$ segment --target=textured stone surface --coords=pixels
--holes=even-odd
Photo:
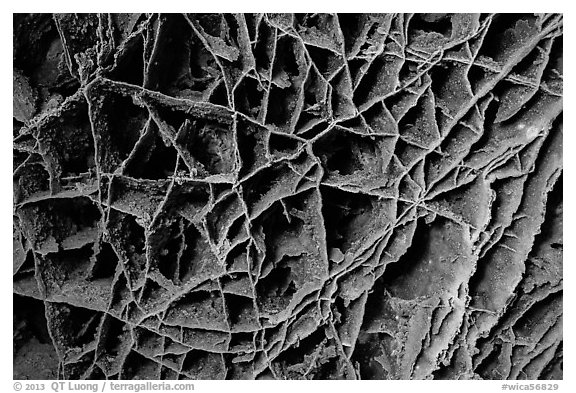
[[[357,14],[214,14],[210,15],[104,14],[14,15],[14,378],[229,379],[423,379],[562,379],[562,15],[550,14]]]

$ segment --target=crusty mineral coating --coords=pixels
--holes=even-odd
[[[124,379],[562,379],[562,15],[552,14],[173,14],[15,14],[14,27],[14,378]]]

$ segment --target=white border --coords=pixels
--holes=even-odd
[[[268,1],[190,1],[186,2],[101,0],[92,2],[64,1],[7,1],[2,4],[0,41],[2,58],[2,118],[3,130],[0,134],[1,183],[6,189],[1,194],[2,218],[0,222],[2,245],[6,247],[7,259],[12,258],[9,250],[11,246],[12,220],[8,210],[12,204],[11,173],[12,161],[11,134],[12,68],[9,56],[12,52],[12,12],[132,12],[136,11],[175,12],[186,10],[198,12],[296,12],[470,12],[564,12],[565,42],[569,43],[564,54],[565,58],[564,67],[566,79],[564,87],[565,107],[570,109],[564,115],[565,145],[564,167],[568,169],[564,177],[564,191],[570,201],[575,196],[573,178],[576,156],[571,154],[576,145],[572,107],[574,103],[574,86],[572,73],[575,68],[574,53],[575,49],[573,9],[568,1],[542,1],[526,0],[517,2],[501,0],[463,1],[427,1],[423,0],[363,2],[355,0],[343,2],[311,0]],[[394,392],[403,390],[416,391],[463,392],[493,392],[502,390],[502,381],[392,381],[311,381],[307,382],[289,381],[253,381],[197,381],[195,391],[203,392],[245,391],[270,393],[270,389],[286,392],[294,390],[315,391],[326,389],[339,391],[358,390],[381,392],[389,389]],[[566,242],[564,257],[564,276],[569,280],[564,293],[564,381],[558,381],[561,391],[576,391],[576,370],[574,366],[575,344],[571,333],[575,331],[573,304],[575,292],[575,250],[571,242],[574,231],[571,224],[576,222],[576,205],[568,203],[565,210],[564,220],[567,224],[564,230],[564,238],[570,240]],[[0,391],[13,392],[12,367],[12,324],[9,318],[12,313],[12,303],[11,262],[4,261],[0,277],[5,321],[0,325],[2,345],[0,375]],[[49,392],[51,381],[45,381]]]

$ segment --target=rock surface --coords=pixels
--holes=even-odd
[[[562,379],[562,290],[562,15],[553,14],[184,14],[14,14],[14,261],[14,378],[137,379]]]

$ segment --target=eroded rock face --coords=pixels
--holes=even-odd
[[[14,378],[231,379],[242,378],[389,379],[559,379],[562,375],[562,16],[553,14],[487,15],[481,14],[240,15],[64,14],[14,16]]]

